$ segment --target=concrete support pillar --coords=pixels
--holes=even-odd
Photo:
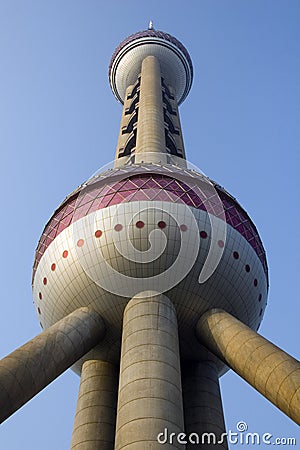
[[[72,365],[99,342],[104,335],[105,329],[103,320],[99,314],[88,308],[80,308],[75,311],[52,326],[10,354],[0,361],[0,423],[6,419],[29,400]]]
[[[191,362],[184,365],[182,378],[185,422],[185,430],[187,435],[190,436],[191,442],[187,445],[187,449],[201,448],[203,450],[210,450],[214,448],[222,450],[228,449],[222,403],[219,384],[217,369],[213,361],[203,361],[201,362]],[[198,447],[194,446],[198,443]]]
[[[113,450],[114,445],[116,414],[118,381],[118,375],[117,368],[110,363],[98,360],[87,360],[82,367],[80,386],[76,413],[72,438],[71,450]]]
[[[128,304],[124,313],[118,402],[115,449],[137,450],[162,449],[161,445],[156,438],[161,433],[160,440],[164,442],[166,435],[167,437],[164,449],[184,449],[184,445],[178,443],[177,435],[184,432],[180,365],[177,322],[174,306],[166,296],[150,291],[146,291],[133,298]],[[171,438],[173,445],[169,444]]]
[[[300,424],[300,362],[292,357],[226,312],[218,309],[212,309],[204,314],[200,319],[197,325],[197,334],[199,339],[207,348],[221,359],[257,390],[298,424]]]
[[[143,161],[148,162],[153,162],[166,161],[167,154],[166,153],[164,120],[162,94],[161,75],[159,62],[155,56],[148,56],[142,61],[141,78],[140,93],[136,148],[136,156],[135,161],[139,162]]]

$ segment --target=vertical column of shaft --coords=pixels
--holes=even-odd
[[[200,341],[212,352],[219,357],[236,372],[263,395],[297,423],[300,424],[300,362],[295,359],[264,338],[224,310],[212,309],[204,314],[200,319],[197,326],[197,334]]]
[[[165,134],[163,108],[162,93],[160,65],[156,57],[152,56],[148,56],[142,61],[141,77],[138,124],[137,129],[136,156],[136,162],[143,160],[149,162],[153,162],[161,160],[166,149],[165,142]],[[148,155],[144,154],[148,151]]]
[[[126,112],[130,106],[131,102],[133,101],[130,95],[134,86],[132,85],[131,85],[126,88],[126,92],[124,102],[122,114],[121,118],[120,129],[118,139],[117,147],[115,157],[115,162],[114,166],[117,167],[124,164],[122,161],[121,165],[119,159],[120,157],[120,150],[122,149],[124,150],[125,143],[128,138],[128,134],[123,134],[123,128],[127,126],[131,116],[126,114]]]
[[[89,360],[83,364],[82,369],[79,394],[72,438],[71,450],[112,450],[114,447],[114,438],[115,430],[118,377],[117,371],[115,366],[107,362],[98,360]]]
[[[182,158],[180,158],[176,159],[176,163],[181,165],[183,167],[187,167],[186,162],[186,157],[182,130],[179,111],[175,93],[171,86],[168,86],[169,91],[170,91],[174,98],[169,100],[171,101],[170,102],[175,111],[176,115],[172,115],[172,120],[174,125],[177,129],[179,133],[178,135],[174,134],[173,137],[175,139],[177,147],[178,148],[182,150]]]
[[[192,362],[185,364],[182,377],[185,423],[185,430],[191,440],[186,448],[191,449],[195,448],[195,444],[199,444],[203,450],[212,448],[224,449],[228,448],[227,441],[225,435],[226,432],[217,370],[215,364],[211,361],[204,361],[200,362]]]
[[[31,340],[0,361],[0,423],[4,420],[34,396],[96,345],[104,335],[105,329],[103,321],[99,314],[88,308],[79,308]]]
[[[115,450],[127,449],[134,450],[160,449],[161,445],[156,437],[166,429],[169,433],[179,433],[184,431],[178,336],[176,313],[174,307],[170,300],[163,295],[147,291],[132,299],[128,304],[124,313],[119,387]],[[185,448],[174,439],[173,445],[167,443],[164,448]]]

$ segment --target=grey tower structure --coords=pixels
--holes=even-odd
[[[228,448],[219,385],[220,378],[230,367],[296,422],[300,423],[300,365],[296,360],[257,333],[267,301],[268,273],[265,251],[255,226],[246,212],[228,192],[189,165],[186,160],[178,109],[188,94],[192,83],[193,69],[190,57],[184,46],[172,36],[151,27],[125,39],[114,52],[109,69],[109,80],[114,95],[123,105],[123,110],[114,167],[99,173],[70,194],[56,210],[46,225],[37,247],[32,278],[34,302],[44,332],[0,361],[0,419],[4,420],[70,366],[81,376],[80,388],[71,446],[72,450],[122,449],[126,450],[157,449],[165,442],[165,448]]]

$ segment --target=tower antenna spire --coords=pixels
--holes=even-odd
[[[151,20],[149,21],[148,30],[154,30],[153,23],[153,21]]]

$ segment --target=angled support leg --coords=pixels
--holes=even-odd
[[[213,309],[206,312],[200,319],[197,325],[197,333],[199,340],[203,344],[271,402],[298,424],[300,424],[300,362],[295,359],[228,313],[219,309]]]
[[[98,343],[103,338],[105,331],[104,322],[99,314],[88,308],[79,308],[4,358],[0,362],[0,424],[67,369]]]

